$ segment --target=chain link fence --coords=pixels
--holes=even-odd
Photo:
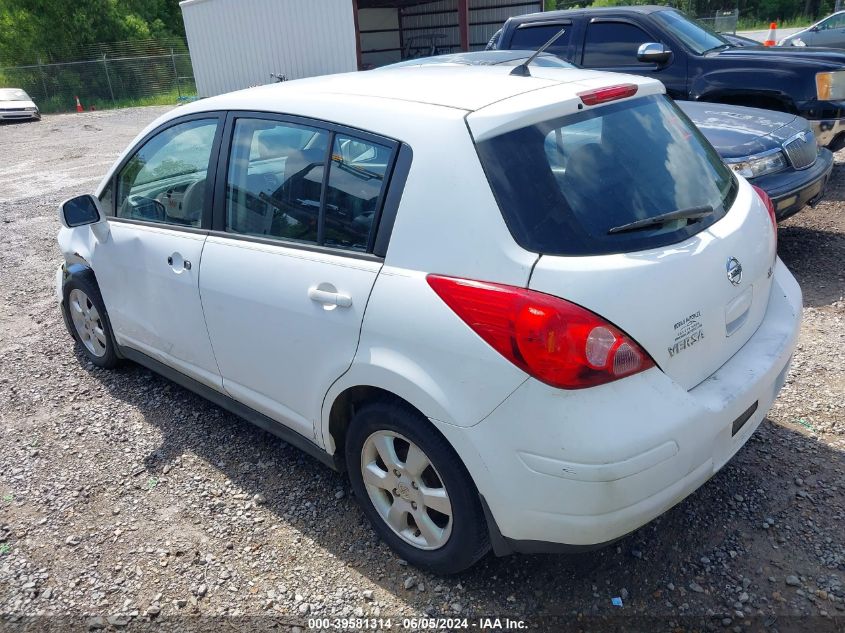
[[[738,10],[734,9],[729,11],[717,11],[713,14],[708,16],[699,16],[695,18],[713,30],[720,33],[736,33],[738,20]]]
[[[9,66],[0,65],[0,87],[22,88],[31,96],[42,112],[62,112],[75,110],[77,96],[85,110],[173,103],[194,98],[197,94],[190,57],[184,39],[122,42],[98,45],[77,52],[78,57],[74,60],[43,62],[39,60],[27,65]]]

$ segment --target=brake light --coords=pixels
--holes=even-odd
[[[630,97],[636,94],[638,90],[638,86],[634,84],[622,84],[576,93],[583,103],[590,106]]]
[[[436,294],[477,334],[503,356],[530,375],[554,387],[566,389],[579,389],[607,383],[654,366],[654,362],[638,344],[617,328],[592,312],[557,297],[519,287],[429,274],[427,281]]]
[[[775,244],[777,244],[778,227],[776,215],[774,206],[770,198],[766,192],[755,185],[751,185],[761,199],[766,207],[772,224],[775,240]]]

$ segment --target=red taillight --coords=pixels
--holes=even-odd
[[[634,84],[622,84],[576,93],[583,103],[590,106],[630,97],[636,94],[638,90],[638,86]]]
[[[557,388],[578,389],[607,383],[652,367],[654,363],[641,347],[621,331],[592,312],[557,297],[518,287],[428,274],[427,281],[440,298],[478,335],[507,359],[537,379]]]
[[[773,229],[774,230],[775,242],[777,242],[778,227],[775,209],[771,200],[767,193],[759,187],[752,185],[753,188],[761,199],[766,207],[769,214]]]

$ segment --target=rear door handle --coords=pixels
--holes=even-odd
[[[344,308],[352,306],[352,297],[340,293],[320,289],[316,287],[313,287],[308,289],[308,295],[311,300],[326,305],[333,305]]]

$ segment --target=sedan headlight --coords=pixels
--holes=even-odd
[[[818,72],[816,76],[817,99],[824,101],[828,101],[845,100],[845,71]]]
[[[29,111],[37,112],[38,110],[38,108],[36,107],[27,107],[26,110]]]
[[[732,170],[746,178],[755,178],[764,175],[781,171],[787,167],[786,159],[780,150],[776,150],[760,154],[739,159],[731,159],[725,162]]]

